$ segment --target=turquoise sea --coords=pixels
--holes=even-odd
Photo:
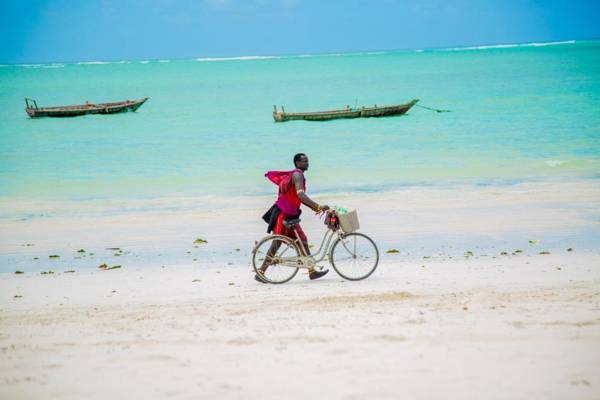
[[[269,169],[291,169],[293,153],[306,152],[311,159],[310,190],[319,191],[383,190],[410,185],[431,185],[461,183],[490,184],[550,179],[596,178],[600,177],[600,41],[568,42],[336,54],[223,58],[219,59],[150,60],[19,65],[0,65],[0,200],[39,199],[70,200],[272,193],[272,187],[262,175]],[[366,105],[403,103],[417,97],[422,105],[453,110],[448,113],[437,113],[417,107],[401,117],[313,122],[299,121],[274,124],[271,114],[274,105],[284,105],[287,111],[309,111]],[[150,96],[150,100],[137,112],[105,116],[98,115],[64,119],[29,119],[25,113],[23,97],[34,97],[40,106],[116,101]]]

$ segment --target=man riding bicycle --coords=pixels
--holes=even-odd
[[[271,171],[266,174],[268,178],[279,186],[278,200],[262,218],[269,224],[268,232],[283,235],[295,240],[297,233],[307,254],[310,254],[307,237],[298,223],[291,227],[283,222],[298,219],[301,213],[300,206],[303,204],[318,213],[329,210],[329,205],[320,205],[311,199],[306,193],[306,182],[304,173],[309,167],[309,158],[303,153],[297,153],[293,159],[295,170],[283,172]],[[269,267],[271,258],[277,251],[281,243],[278,241],[274,241],[268,251],[267,256],[255,276],[256,281],[266,283],[264,274]],[[317,279],[327,274],[328,270],[319,271],[311,267],[308,274],[311,280]]]

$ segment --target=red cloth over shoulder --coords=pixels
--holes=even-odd
[[[303,171],[299,169],[295,169],[290,171],[270,171],[265,174],[266,177],[278,186],[278,199],[276,203],[283,213],[289,216],[298,215],[300,212],[300,208],[301,202],[295,190],[289,190],[294,186],[292,177],[293,173],[298,172],[303,175]],[[306,190],[306,184],[304,180],[303,190]]]
[[[292,176],[294,172],[298,172],[303,174],[302,170],[296,168],[292,170],[288,171],[268,171],[265,175],[269,180],[279,187],[279,194],[285,194],[293,185]],[[304,187],[305,190],[305,184]]]

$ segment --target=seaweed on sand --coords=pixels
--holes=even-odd
[[[121,265],[109,266],[105,263],[98,266],[99,269],[106,270],[118,269],[122,267]]]

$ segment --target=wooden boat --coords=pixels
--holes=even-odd
[[[419,100],[415,99],[407,103],[399,105],[385,106],[379,106],[355,108],[350,108],[349,106],[345,109],[315,112],[309,112],[289,113],[282,107],[281,111],[278,111],[276,106],[274,106],[273,119],[277,122],[283,122],[293,120],[322,121],[347,118],[358,118],[381,117],[406,114]]]
[[[82,105],[51,107],[38,107],[37,102],[29,98],[25,98],[26,107],[25,111],[31,118],[44,117],[71,117],[89,114],[111,114],[128,111],[135,111],[147,101],[149,97],[145,97],[138,100],[128,100],[120,102],[106,103],[101,103],[95,104],[87,102]]]

